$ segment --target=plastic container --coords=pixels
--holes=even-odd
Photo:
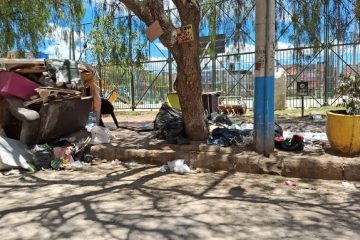
[[[31,96],[37,95],[36,88],[41,87],[38,84],[26,78],[21,75],[14,72],[0,72],[0,94],[4,95],[13,96],[20,98],[25,101],[29,100]]]

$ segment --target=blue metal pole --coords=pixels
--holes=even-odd
[[[255,134],[254,136],[255,148],[257,152],[269,156],[274,150],[274,67],[275,45],[275,0],[256,0],[256,35],[255,58],[255,83],[254,116],[254,128]]]

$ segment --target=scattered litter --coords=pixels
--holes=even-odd
[[[161,166],[159,171],[162,172],[166,172],[168,171],[183,174],[188,173],[192,172],[191,171],[190,167],[186,164],[183,162],[186,160],[182,159],[176,159],[178,160],[168,161],[166,165]]]
[[[54,157],[57,158],[62,159],[62,160],[64,163],[65,164],[73,163],[74,161],[72,154],[73,150],[73,148],[71,147],[66,147],[64,148],[60,147],[56,147],[53,149]]]
[[[41,169],[47,169],[51,168],[51,160],[53,157],[53,148],[47,144],[42,144],[44,145],[35,145],[31,150],[31,151],[34,155],[33,162],[36,168]]]
[[[250,123],[243,123],[242,125],[241,123],[239,130],[253,130],[254,128],[254,124]]]
[[[275,137],[275,147],[278,149],[286,151],[301,151],[304,149],[304,145],[303,136],[299,135],[294,135],[290,138],[283,139],[285,138],[283,137]]]
[[[243,130],[240,128],[242,127],[237,124],[233,124],[229,126],[227,126],[228,129],[232,129]]]
[[[232,122],[227,115],[223,114],[219,114],[221,115],[216,116],[214,120],[214,123],[219,124],[225,124],[229,126],[233,125],[232,124]]]
[[[79,169],[83,167],[83,165],[80,161],[76,160],[78,161],[74,161],[71,165],[73,167],[77,169]]]
[[[167,165],[162,165],[159,170],[160,172],[164,173],[168,171],[169,171],[169,169]]]
[[[62,159],[58,158],[55,158],[51,160],[51,167],[56,170],[59,170],[64,167],[63,164],[63,163]]]
[[[253,144],[253,141],[254,139],[252,135],[250,136],[243,136],[243,137],[242,141],[244,145],[249,146]]]
[[[291,188],[296,188],[298,186],[297,182],[290,180],[285,180],[284,183],[284,185],[289,186],[293,187]]]
[[[87,154],[85,154],[84,157],[84,161],[86,162],[90,162],[94,159],[93,155]]]
[[[19,141],[12,139],[6,137],[0,136],[0,170],[9,170],[15,167],[15,168],[19,167],[30,171],[34,171],[34,168],[27,162],[32,162],[34,155],[27,149],[26,145],[23,144]]]
[[[97,144],[110,143],[111,139],[111,134],[110,130],[104,127],[98,126],[94,126],[90,131],[92,135],[92,140],[91,138],[90,144]]]
[[[283,134],[284,138],[292,137],[294,135],[302,135],[304,138],[304,142],[321,141],[328,141],[328,139],[326,133],[322,132],[321,133],[313,132],[294,132],[284,131]]]
[[[113,159],[115,160],[112,160],[111,164],[115,166],[121,165],[124,163],[118,159]]]
[[[319,121],[323,120],[323,117],[319,114],[310,114],[309,118],[310,116],[310,120],[311,119],[315,121]]]
[[[344,181],[343,180],[342,184],[346,189],[353,190],[357,190],[356,186],[352,183]]]
[[[20,175],[21,174],[19,169],[13,169],[9,171],[4,173],[5,176],[16,175]]]
[[[106,159],[102,159],[101,162],[103,163],[107,163],[109,161]]]

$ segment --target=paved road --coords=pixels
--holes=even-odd
[[[108,162],[93,166],[89,166],[79,171],[45,171],[19,176],[0,176],[0,235],[2,240],[13,239],[155,239],[348,239],[360,239],[360,190],[348,190],[338,181],[301,180],[296,178],[297,187],[285,186],[283,177],[237,173],[233,174],[225,172],[209,173],[198,172],[186,175],[168,174],[160,173],[156,167],[138,165],[112,166]]]

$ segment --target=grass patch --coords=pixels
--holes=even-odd
[[[129,116],[136,116],[151,115],[155,115],[159,112],[157,111],[116,111],[115,113],[116,115]]]
[[[309,108],[305,108],[304,111],[304,115],[306,115],[315,114],[326,115],[326,112],[330,110],[343,110],[346,108],[342,107],[329,106],[325,106],[323,107]],[[279,110],[275,111],[275,115],[278,116],[292,116],[297,117],[301,116],[301,108],[290,108],[292,109]],[[253,116],[253,110],[248,110],[243,116],[249,117]]]

